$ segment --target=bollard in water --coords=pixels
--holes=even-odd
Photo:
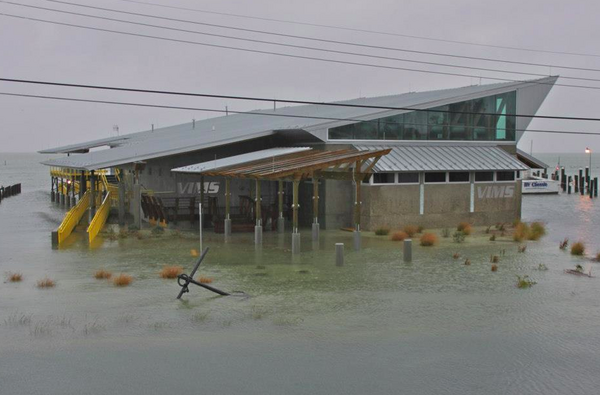
[[[224,230],[225,238],[226,240],[230,238],[232,234],[232,220],[230,219],[225,219],[224,222]]]
[[[354,247],[355,251],[360,251],[361,249],[361,232],[359,231],[354,231]]]
[[[336,262],[336,266],[343,266],[344,264],[344,244],[342,243],[336,243],[335,246]]]
[[[285,225],[285,218],[280,216],[280,217],[277,218],[277,229],[278,233],[284,233]]]
[[[598,177],[595,177],[594,180],[594,197],[598,197]]]
[[[572,177],[570,176],[568,176],[568,180],[567,191],[568,194],[571,194],[572,182]]]
[[[313,222],[312,225],[312,241],[319,241],[320,226],[319,223],[315,222]]]
[[[561,171],[560,175],[561,173],[560,181],[563,193],[564,192],[566,192],[567,187],[567,183],[565,173],[565,168],[563,167],[559,170]]]
[[[257,246],[261,246],[262,244],[263,235],[262,226],[258,225],[256,225],[255,228],[255,245]]]
[[[579,191],[579,180],[578,175],[574,175],[574,193],[578,193]]]
[[[301,238],[300,233],[292,233],[292,254],[299,254],[301,251]]]
[[[410,239],[405,239],[404,242],[403,254],[404,256],[404,262],[411,262],[412,260],[412,240]]]

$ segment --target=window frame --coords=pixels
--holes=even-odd
[[[423,172],[423,184],[447,184],[448,182],[448,171],[425,171],[427,172]],[[445,181],[441,182],[443,181],[428,182],[426,179],[428,177],[426,177],[428,173],[444,173],[445,175]]]
[[[471,182],[471,172],[467,171],[449,171],[447,177],[448,183],[453,184],[470,184]],[[466,181],[451,181],[450,176],[453,173],[467,173],[468,175],[468,180]]]
[[[512,170],[514,171],[495,171],[494,174],[494,181],[497,183],[513,183],[518,181],[516,174],[516,171]],[[512,172],[513,174],[513,179],[511,180],[498,180],[498,173],[510,173]]]
[[[381,172],[379,173],[373,173],[371,177],[371,185],[393,185],[397,183],[397,172]],[[378,174],[390,174],[394,177],[393,178],[392,182],[384,182],[386,183],[375,182],[375,175]]]
[[[476,171],[474,177],[474,183],[491,183],[495,182],[495,177],[496,179],[495,172],[493,171]],[[477,174],[481,174],[482,173],[492,173],[492,179],[490,180],[478,181],[477,178]]]

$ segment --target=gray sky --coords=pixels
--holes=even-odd
[[[14,19],[0,16],[0,76],[8,78],[35,79],[76,83],[280,98],[327,101],[456,87],[480,83],[478,79],[317,62],[133,37]],[[281,1],[242,1],[146,0],[152,2],[215,11],[490,44],[550,50],[598,54],[600,2],[592,0],[561,2],[542,0],[506,0],[502,2],[474,0],[425,0]],[[0,152],[29,151],[114,135],[113,125],[118,125],[122,134],[175,124],[219,115],[203,112],[140,108],[7,97],[0,96]],[[463,45],[222,16],[127,3],[117,0],[69,0],[79,3],[150,14],[294,34],[362,43],[465,55],[600,69],[600,58],[529,52]],[[336,59],[503,78],[524,79],[518,75],[452,69],[270,46],[168,31],[36,10],[0,3],[0,12],[104,28],[190,40]],[[194,30],[403,58],[539,73],[600,79],[600,73],[449,59],[437,57],[339,46],[142,18],[52,3],[42,0],[10,0],[21,3]],[[246,102],[92,91],[23,85],[1,82],[0,91],[223,109],[246,110],[270,106]],[[537,114],[599,117],[600,90],[554,87]],[[573,136],[526,133],[518,146],[528,151],[533,138],[534,152],[582,152],[586,146],[600,151],[600,136]],[[600,132],[600,123],[533,120],[529,128]],[[600,83],[559,79],[558,83],[600,86]],[[483,78],[482,83],[496,82]]]

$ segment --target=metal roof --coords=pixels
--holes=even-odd
[[[322,150],[315,150],[309,149],[274,157],[266,157],[262,159],[243,162],[232,160],[231,165],[220,167],[207,167],[209,168],[198,173],[205,175],[238,178],[265,179],[269,180],[298,179],[313,177],[343,179],[341,178],[351,179],[354,175],[353,165],[359,165],[363,173],[371,173],[371,168],[367,166],[366,171],[362,169],[364,164],[371,160],[375,161],[389,153],[390,149],[356,151],[352,149]]]
[[[529,168],[499,147],[486,145],[434,145],[354,145],[358,150],[379,150],[391,147],[391,152],[379,160],[374,167],[375,172],[443,171],[481,171],[504,170],[528,170]]]
[[[142,132],[124,135],[118,138],[103,139],[44,150],[43,153],[70,153],[81,152],[102,146],[108,146],[112,148],[41,162],[46,165],[91,170],[113,167],[139,161],[196,151],[216,146],[270,135],[280,131],[302,130],[324,141],[328,140],[325,133],[328,128],[354,122],[343,119],[371,119],[406,112],[405,110],[388,110],[360,107],[340,107],[321,105],[301,105],[267,110],[258,110],[245,113],[218,117]],[[392,107],[428,108],[443,104],[472,99],[498,93],[502,93],[540,84],[553,84],[557,77],[549,77],[537,80],[470,86],[460,88],[359,99],[337,102],[341,104]],[[310,117],[342,119],[337,121]],[[289,116],[298,116],[306,118],[294,118]]]
[[[289,154],[310,150],[310,147],[294,147],[292,148],[275,148],[257,151],[225,158],[200,163],[177,168],[171,170],[172,172],[187,173],[201,173],[205,171],[218,169],[230,166],[238,165],[243,163],[247,163],[263,159],[276,157]]]
[[[535,157],[519,149],[517,149],[517,158],[521,161],[528,165],[530,168],[541,169],[546,169],[550,167],[549,165]]]

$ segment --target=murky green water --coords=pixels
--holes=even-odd
[[[304,233],[302,255],[292,260],[289,235],[266,234],[263,251],[255,252],[251,234],[236,235],[232,244],[223,245],[221,236],[205,234],[204,244],[211,249],[200,273],[215,280],[212,285],[225,290],[243,290],[252,297],[216,297],[204,290],[192,288],[184,303],[174,299],[179,289],[174,280],[159,279],[158,272],[166,264],[193,265],[190,249],[198,249],[197,232],[107,240],[92,251],[79,239],[60,251],[50,249],[50,234],[65,213],[50,202],[47,170],[38,164],[39,155],[0,155],[0,184],[23,181],[23,194],[0,203],[0,272],[17,271],[24,274],[23,283],[0,283],[0,394],[159,394],[180,392],[225,394],[438,393],[461,394],[596,394],[600,379],[597,374],[600,367],[600,296],[598,280],[565,275],[562,270],[583,261],[559,250],[557,244],[565,237],[585,240],[591,255],[600,250],[598,201],[576,196],[525,197],[523,206],[524,218],[548,222],[548,234],[541,242],[529,242],[526,253],[517,253],[517,244],[501,238],[492,245],[483,233],[459,245],[446,238],[435,248],[414,247],[414,263],[404,264],[399,244],[366,234],[360,254],[347,250],[345,267],[335,267],[333,246],[336,241],[351,246],[351,234],[340,232],[323,232],[319,250],[313,250],[308,229]],[[92,278],[96,269],[130,273],[135,279],[130,287],[116,289],[111,283]],[[530,289],[516,289],[516,275],[528,275],[538,282]],[[57,281],[56,288],[43,290],[34,285],[45,275]],[[497,274],[490,271],[489,257],[504,250]],[[541,263],[547,264],[549,271],[534,270]],[[470,267],[462,264],[465,256],[472,260]],[[452,253],[459,252],[463,258],[454,261]]]

